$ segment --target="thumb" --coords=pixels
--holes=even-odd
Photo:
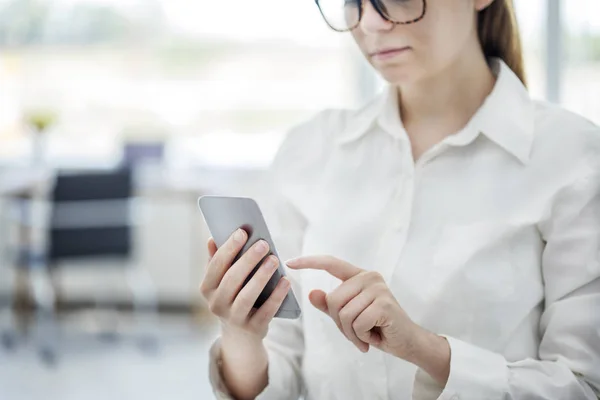
[[[320,290],[312,290],[309,295],[309,299],[312,305],[321,311],[327,314],[328,314],[328,308],[326,298],[326,293]]]
[[[209,261],[214,256],[217,251],[217,247],[215,242],[213,238],[211,237],[210,237],[207,243],[208,250],[209,254]]]

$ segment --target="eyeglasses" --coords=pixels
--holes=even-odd
[[[322,15],[329,27],[338,32],[344,32],[353,30],[358,26],[364,13],[364,5],[365,1],[370,1],[374,8],[384,20],[397,24],[403,25],[410,24],[420,21],[426,15],[426,0],[315,0],[316,3]]]

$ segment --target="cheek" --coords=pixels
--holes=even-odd
[[[438,26],[433,28],[425,35],[424,35],[422,56],[427,65],[427,70],[434,72],[442,68],[449,63],[453,56],[458,50],[457,36],[453,33]]]
[[[365,48],[364,34],[361,34],[360,29],[356,29],[350,32],[356,44],[363,55],[367,56],[367,52]]]

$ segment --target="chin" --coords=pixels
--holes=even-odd
[[[422,64],[416,57],[414,50],[410,49],[388,59],[376,59],[367,55],[369,62],[385,81],[393,85],[405,85],[413,83],[423,78],[425,69]]]
[[[383,79],[390,84],[395,85],[404,85],[412,83],[419,80],[421,75],[418,70],[405,65],[390,64],[385,66],[379,65],[373,65]]]

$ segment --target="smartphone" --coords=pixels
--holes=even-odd
[[[212,196],[203,196],[198,199],[198,204],[210,232],[218,248],[223,245],[234,232],[240,228],[246,230],[249,239],[234,260],[234,264],[254,243],[262,239],[268,243],[270,251],[268,255],[275,255],[279,261],[279,266],[261,293],[254,305],[258,309],[269,297],[282,277],[286,274],[281,260],[278,255],[262,213],[258,205],[253,199],[244,197]],[[275,316],[279,318],[296,319],[301,315],[301,310],[297,300],[291,288]],[[263,262],[264,258],[245,280],[244,285],[250,280]]]

